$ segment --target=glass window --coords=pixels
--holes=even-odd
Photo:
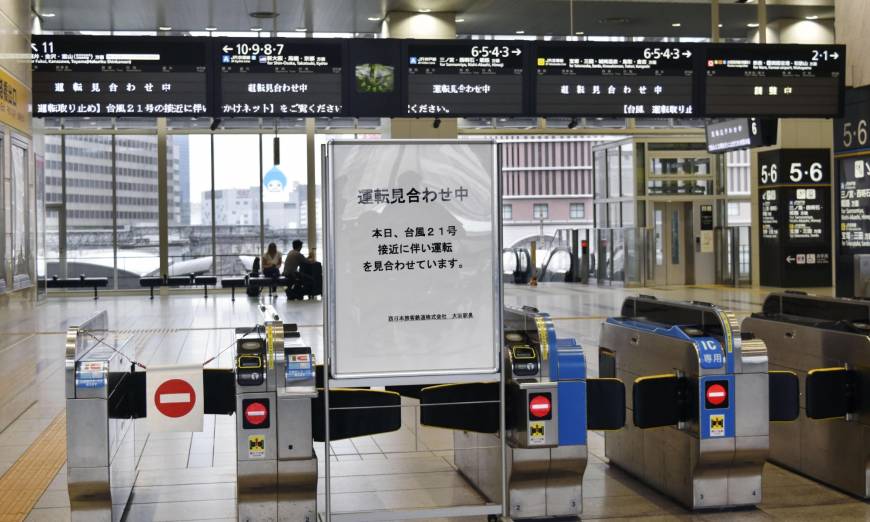
[[[214,218],[215,228],[217,265],[215,273],[221,276],[241,275],[248,270],[248,264],[257,256],[263,254],[260,238],[260,135],[214,135],[214,215],[212,219],[212,204],[201,206],[201,220],[209,224]],[[210,202],[212,191],[207,185],[200,189],[202,201]],[[208,155],[196,153],[197,160],[208,162]]]
[[[607,150],[607,169],[608,191],[607,197],[611,198],[620,197],[620,185],[621,181],[620,174],[620,151],[619,147],[615,147]]]
[[[571,203],[569,209],[569,215],[571,219],[585,219],[585,204],[581,203]]]
[[[605,160],[606,150],[597,150],[594,155],[595,192],[596,198],[602,199],[607,197],[606,192],[606,162]]]
[[[533,209],[533,219],[548,219],[549,213],[548,204],[534,204]]]
[[[626,144],[621,146],[621,188],[623,196],[633,196],[635,192],[634,185],[633,152],[632,154],[633,144]]]
[[[502,209],[502,219],[505,221],[511,220],[513,219],[512,214],[512,205],[510,204],[503,204]]]

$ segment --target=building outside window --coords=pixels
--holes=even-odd
[[[512,220],[512,205],[510,204],[504,204],[502,207],[502,216],[503,220],[507,221],[508,220]]]
[[[571,203],[569,209],[569,215],[570,219],[585,219],[585,205],[582,203]]]
[[[533,209],[533,219],[548,219],[549,215],[549,209],[548,204],[534,204]]]

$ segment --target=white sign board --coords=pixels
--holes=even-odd
[[[499,366],[502,309],[500,224],[495,142],[488,141],[359,141],[335,141],[328,146],[327,215],[327,342],[331,357],[330,374],[335,378],[409,377],[496,373]]]
[[[203,385],[203,367],[199,364],[194,365],[149,366],[146,372],[146,406],[147,432],[201,432],[203,428],[204,400]]]

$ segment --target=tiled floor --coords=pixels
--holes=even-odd
[[[107,309],[113,327],[134,343],[138,359],[145,364],[200,362],[232,345],[234,327],[251,325],[255,319],[254,306],[244,298],[231,303],[229,296],[217,294],[208,298],[181,295],[151,300],[140,297],[103,297],[97,302],[84,298],[53,299],[33,309],[20,306],[5,308],[0,316],[0,350],[15,342],[27,343],[40,361],[35,405],[0,435],[0,472],[4,472],[63,408],[63,332],[68,324],[74,324],[100,309]],[[330,451],[332,506],[335,511],[479,504],[486,501],[456,473],[452,464],[452,436],[450,431],[419,427],[416,422],[405,422],[398,432],[335,442]],[[235,455],[234,418],[207,416],[203,433],[147,434],[140,428],[136,439],[142,450],[135,490],[126,520],[135,521],[168,520],[235,520]],[[584,479],[584,519],[705,520],[750,520],[776,518],[791,520],[870,519],[869,505],[768,463],[764,473],[764,502],[756,509],[692,514],[604,461],[603,436],[590,434],[590,460]],[[561,337],[574,336],[594,355],[601,318],[616,314],[624,296],[640,293],[634,290],[602,289],[578,285],[543,284],[537,288],[507,286],[505,294],[506,305],[532,305],[552,314]],[[699,300],[720,303],[743,315],[759,309],[766,291],[713,288],[643,289],[662,298]],[[303,337],[318,351],[322,350],[321,303],[287,303],[283,298],[274,302],[286,320],[298,322]],[[60,521],[70,519],[65,470],[61,470],[27,520]],[[211,364],[217,367],[230,367],[232,347]],[[323,461],[321,457],[320,507],[324,506]],[[597,371],[597,357],[588,356],[593,373]],[[405,419],[414,419],[415,408],[405,409]]]

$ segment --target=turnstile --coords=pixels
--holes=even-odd
[[[128,502],[136,475],[134,448],[134,421],[128,414],[118,414],[128,400],[127,393],[132,374],[131,363],[134,359],[131,346],[127,342],[119,343],[108,338],[108,315],[104,310],[79,326],[70,327],[67,333],[65,379],[67,434],[67,481],[73,521],[112,522],[120,520]]]
[[[506,394],[505,406],[507,454],[506,473],[509,513],[512,518],[555,518],[580,515],[582,510],[582,480],[587,461],[587,429],[619,429],[624,425],[625,395],[623,383],[615,379],[588,379],[582,347],[574,339],[558,339],[549,316],[530,308],[518,310],[506,308],[504,313]],[[490,501],[500,503],[502,499],[499,393],[498,383],[473,383],[435,386],[420,389],[421,424],[454,429],[454,463],[464,477]]]
[[[626,404],[626,414],[634,420],[623,430],[605,433],[605,453],[611,463],[627,471],[691,509],[732,507],[759,504],[762,499],[761,473],[769,448],[769,420],[790,420],[797,416],[797,395],[796,378],[788,373],[768,377],[767,351],[764,342],[742,334],[734,314],[707,303],[662,301],[646,295],[624,300],[620,316],[607,319],[601,328],[599,356],[600,374],[633,383],[632,393]]]
[[[742,327],[767,343],[771,368],[797,373],[805,402],[801,406],[798,423],[772,423],[770,460],[862,498],[870,498],[870,391],[870,379],[870,301],[814,296],[799,292],[772,293],[765,300],[762,311],[744,319]]]
[[[271,306],[260,305],[262,318],[254,328],[236,330],[236,350],[233,368],[203,369],[204,413],[209,414],[236,414],[238,520],[248,522],[315,522],[317,518],[317,456],[312,442],[325,440],[323,390],[317,387],[312,350],[300,342],[294,325],[284,324]],[[138,371],[132,347],[109,340],[106,311],[100,314],[68,332],[66,372],[68,453],[68,488],[73,520],[114,522],[120,520],[130,498],[136,475],[134,433],[135,419],[146,417],[145,372]],[[337,408],[329,411],[330,441],[397,430],[401,424],[400,397],[396,393],[373,390],[330,390],[330,400]]]

